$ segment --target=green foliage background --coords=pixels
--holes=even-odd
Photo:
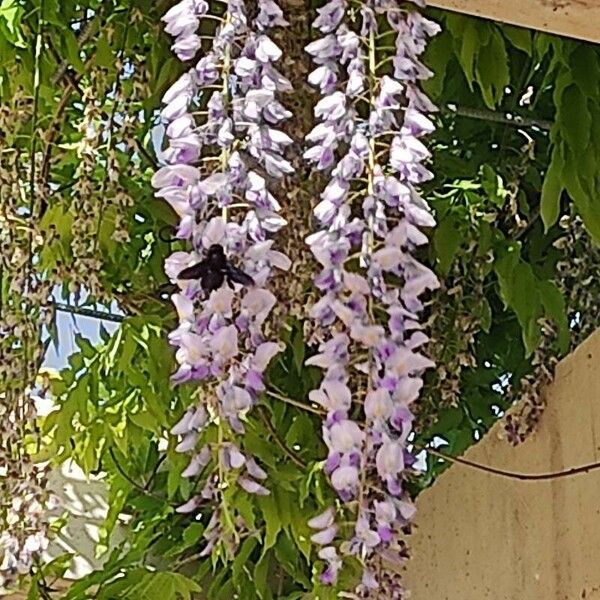
[[[136,152],[104,138],[94,175],[93,200],[101,207],[108,192],[106,158],[113,150],[121,173],[118,184],[134,199],[125,216],[130,241],[117,243],[109,234],[115,216],[108,211],[98,231],[99,276],[107,297],[117,298],[126,315],[117,333],[95,346],[79,336],[77,351],[51,385],[58,408],[41,423],[45,444],[38,456],[57,465],[72,458],[88,473],[106,472],[110,511],[101,531],[98,552],[108,552],[109,541],[121,514],[131,516],[124,528],[126,542],[108,554],[105,567],[74,584],[64,599],[262,598],[335,598],[336,590],[321,589],[315,576],[321,569],[308,540],[307,520],[333,498],[320,466],[325,454],[318,416],[266,396],[250,417],[244,445],[268,470],[271,496],[257,499],[232,488],[227,499],[253,530],[234,553],[225,548],[214,558],[199,558],[208,510],[197,520],[173,510],[193,494],[196,482],[179,477],[186,465],[167,433],[198,392],[192,387],[170,388],[173,357],[165,336],[175,320],[170,304],[160,298],[164,259],[176,246],[161,240],[160,231],[176,222],[170,207],[153,197],[149,181],[156,163],[150,136],[161,94],[181,70],[158,23],[169,2],[134,0],[63,2],[56,0],[0,0],[0,99],[15,115],[12,129],[1,132],[5,143],[27,153],[34,147],[50,191],[41,208],[39,227],[47,240],[37,268],[46,272],[72,263],[72,227],[78,217],[72,191],[80,158],[75,150],[82,134],[76,127],[83,117],[82,89],[96,85],[103,114],[113,112],[116,85],[127,102],[119,108],[139,115],[134,137]],[[437,74],[426,87],[440,107],[439,128],[432,141],[436,177],[426,193],[439,218],[428,257],[446,286],[431,306],[436,360],[451,370],[458,354],[472,357],[457,376],[460,393],[448,399],[440,394],[444,375],[431,374],[419,417],[417,443],[424,445],[437,436],[445,441],[449,453],[459,453],[480,437],[516,397],[522,378],[534,370],[536,352],[543,346],[546,357],[564,355],[597,315],[568,294],[557,263],[590,259],[590,250],[600,238],[600,53],[596,46],[439,11],[429,11],[445,30],[431,43],[426,62]],[[314,349],[305,344],[301,323],[292,321],[283,336],[288,348],[268,371],[269,386],[302,405],[318,376],[303,363]],[[45,585],[64,572],[71,557],[66,555],[34,574],[28,599],[55,597]],[[559,220],[578,215],[585,225],[566,249],[556,242],[565,236]],[[415,493],[432,482],[445,464],[429,459],[427,472],[414,485]],[[458,316],[466,314],[476,319],[473,337],[467,337]],[[557,335],[545,341],[539,319],[548,319]],[[135,76],[122,77],[116,66],[120,60]],[[353,577],[352,565],[344,573],[341,584]],[[66,300],[70,284],[68,272],[63,279]],[[598,282],[594,276],[587,284],[593,294]],[[168,440],[167,451],[159,451],[159,440]],[[127,168],[134,163],[137,175],[129,178]]]

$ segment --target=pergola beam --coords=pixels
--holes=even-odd
[[[546,32],[594,42],[600,42],[600,0],[430,0],[430,5],[442,8]]]

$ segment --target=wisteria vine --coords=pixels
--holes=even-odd
[[[419,60],[429,37],[438,33],[438,26],[396,0],[368,0],[361,2],[331,0],[321,8],[313,26],[324,35],[306,47],[317,66],[308,79],[323,94],[314,111],[319,122],[307,136],[310,146],[304,157],[332,175],[314,212],[319,229],[306,239],[322,268],[314,280],[323,297],[312,308],[311,317],[330,332],[317,355],[307,361],[325,370],[322,384],[309,397],[328,412],[322,431],[329,453],[324,467],[343,504],[352,509],[354,517],[349,524],[336,525],[334,506],[308,522],[315,532],[311,540],[320,546],[319,557],[326,563],[320,581],[333,585],[346,557],[357,558],[362,566],[362,580],[356,590],[358,597],[400,598],[403,594],[397,568],[407,553],[402,536],[415,510],[404,484],[415,459],[408,449],[413,417],[410,406],[418,397],[423,384],[422,375],[433,363],[418,351],[428,340],[419,321],[423,293],[439,286],[435,274],[418,260],[418,249],[429,241],[420,228],[434,226],[434,219],[416,187],[433,177],[423,164],[430,155],[420,138],[435,129],[426,114],[436,109],[420,89],[418,83],[432,74]],[[391,57],[386,41],[396,39]]]
[[[274,67],[282,52],[269,36],[269,28],[287,25],[279,6],[271,0],[259,0],[252,16],[242,0],[223,1],[220,14],[208,14],[209,6],[204,0],[182,0],[163,16],[166,31],[176,38],[172,48],[182,62],[192,61],[207,39],[211,44],[195,65],[164,94],[162,116],[169,144],[162,156],[163,165],[152,180],[158,195],[169,203],[180,217],[177,237],[190,242],[193,250],[176,252],[166,261],[165,272],[180,288],[173,298],[180,324],[170,335],[179,367],[173,378],[175,382],[202,381],[206,384],[198,389],[199,401],[171,431],[180,438],[176,451],[192,454],[184,477],[197,477],[208,467],[203,489],[177,510],[192,513],[204,502],[219,504],[206,531],[206,555],[226,536],[238,542],[237,522],[227,507],[225,491],[234,481],[250,494],[268,494],[262,482],[267,476],[260,466],[237,445],[234,437],[244,432],[244,417],[264,388],[263,374],[271,358],[280,351],[280,344],[267,340],[263,329],[277,299],[268,287],[273,269],[288,270],[289,258],[274,249],[272,236],[286,224],[280,213],[280,205],[267,187],[267,178],[282,178],[293,170],[283,155],[291,140],[277,125],[292,116],[277,99],[280,93],[290,91],[291,85]],[[181,270],[201,260],[212,246],[222,246],[229,261],[250,276],[255,284],[243,293],[240,286],[223,286],[205,295],[200,282],[179,279]],[[216,24],[213,36],[204,36],[198,34],[200,22]],[[212,424],[217,431],[215,440],[208,442],[200,434]]]

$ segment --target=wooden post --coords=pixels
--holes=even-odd
[[[430,0],[430,5],[458,12],[464,13],[515,25],[588,41],[600,42],[600,0]]]
[[[456,464],[441,476],[435,484],[418,497],[415,533],[408,540],[413,555],[406,568],[406,584],[413,600],[600,600],[600,474],[598,470],[564,478],[541,481],[524,481],[508,479]],[[600,335],[598,331],[558,365],[555,381],[546,391],[547,407],[536,433],[521,446],[513,448],[502,437],[502,423],[498,423],[479,443],[468,450],[465,459],[513,472],[526,473],[545,473],[566,470],[600,460]]]

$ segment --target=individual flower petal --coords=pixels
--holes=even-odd
[[[183,453],[187,452],[191,450],[195,447],[198,440],[198,436],[197,432],[193,431],[186,434],[180,443],[175,447],[175,451],[179,453]]]
[[[281,57],[282,53],[281,49],[267,36],[263,35],[258,38],[256,44],[255,55],[258,60],[265,63],[277,61]]]
[[[353,466],[342,466],[334,471],[331,476],[331,481],[333,486],[342,496],[344,498],[348,499],[353,496],[358,486],[359,480],[359,472],[357,467]]]
[[[333,450],[342,454],[360,450],[365,438],[365,434],[355,422],[348,419],[333,423],[329,431],[329,447]]]
[[[204,446],[199,453],[195,454],[192,458],[187,468],[181,473],[182,477],[189,478],[197,476],[210,461],[211,457],[211,453],[208,446]]]
[[[311,535],[310,540],[314,543],[320,545],[326,545],[331,543],[335,537],[337,532],[337,526],[334,525]]]
[[[330,507],[322,513],[314,517],[308,521],[308,527],[315,529],[326,529],[332,526],[334,522],[335,513],[333,508]]]
[[[350,409],[351,401],[351,395],[350,390],[345,383],[333,380],[325,380],[322,385],[318,390],[314,390],[309,393],[309,399],[313,402],[317,403],[329,411],[346,411]]]
[[[379,388],[374,390],[369,391],[365,399],[364,408],[367,419],[374,420],[386,420],[391,416],[393,409],[393,403],[389,392],[383,388]]]
[[[177,424],[171,428],[170,433],[174,435],[182,435],[187,433],[191,431],[190,423],[193,417],[194,412],[193,409],[189,409],[186,412]]]
[[[223,360],[229,360],[238,354],[238,330],[234,325],[230,325],[219,330],[213,337],[211,341],[211,350]]]
[[[190,513],[195,511],[200,506],[202,498],[199,496],[194,496],[184,504],[180,506],[175,509],[177,513],[184,514]]]
[[[284,350],[281,344],[273,342],[266,342],[258,346],[256,350],[252,361],[254,366],[260,371],[264,371],[273,357]]]
[[[238,478],[238,482],[243,489],[249,493],[261,496],[265,496],[270,494],[269,490],[262,486],[252,479],[244,477]]]
[[[389,478],[395,478],[404,469],[404,451],[401,445],[392,441],[386,441],[377,452],[376,459],[376,465],[380,476],[385,480]]]
[[[256,462],[253,458],[249,457],[246,460],[246,468],[249,474],[252,478],[260,480],[264,480],[267,478],[267,474]]]

